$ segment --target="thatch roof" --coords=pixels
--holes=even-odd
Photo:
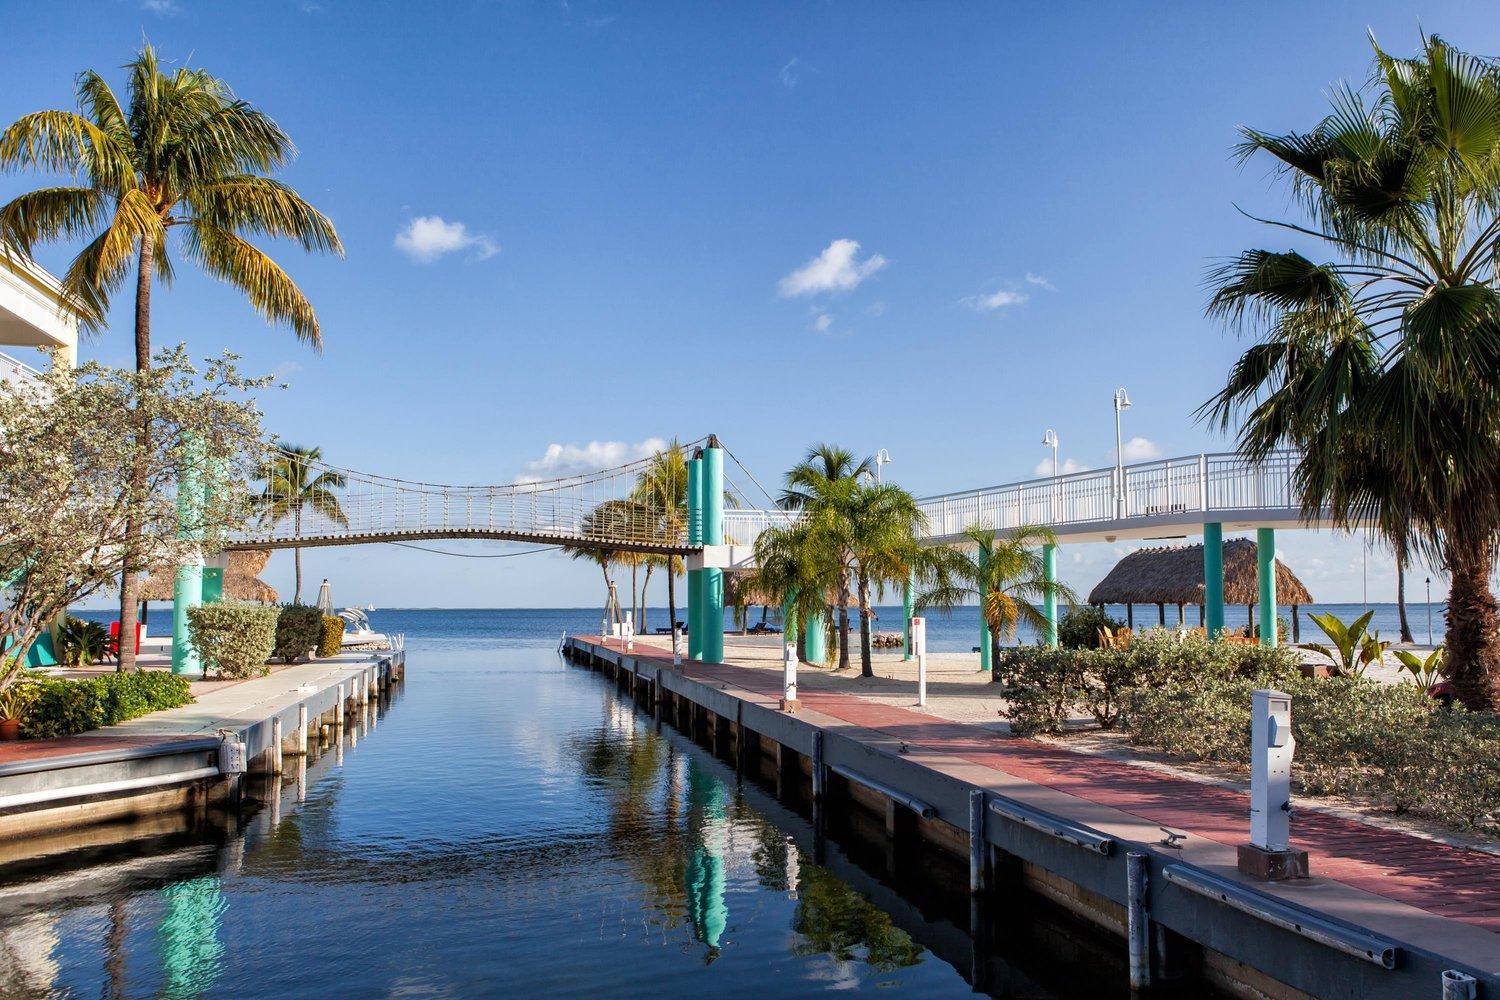
[[[278,592],[256,576],[265,568],[270,556],[270,550],[237,550],[229,553],[228,567],[225,572],[223,594],[228,599],[266,603],[277,603]],[[172,601],[175,573],[171,567],[153,569],[141,585],[141,601]]]
[[[1089,604],[1202,604],[1204,600],[1203,544],[1142,549],[1125,556],[1091,592],[1088,598]],[[1233,605],[1248,605],[1258,601],[1256,542],[1241,537],[1223,542],[1224,602]],[[1286,605],[1305,605],[1313,602],[1312,596],[1292,572],[1278,560],[1276,564],[1276,590],[1278,603]]]

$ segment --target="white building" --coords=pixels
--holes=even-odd
[[[76,317],[63,307],[64,297],[58,280],[34,262],[16,253],[0,249],[0,382],[31,374],[45,359],[38,349],[59,348],[69,365],[76,363],[78,327]]]

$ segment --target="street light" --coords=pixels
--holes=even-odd
[[[874,459],[876,466],[876,479],[878,484],[883,482],[882,475],[883,465],[891,463],[893,461],[887,449],[881,448],[875,454]]]
[[[1132,405],[1124,387],[1116,388],[1113,398],[1117,444],[1116,488],[1117,492],[1117,518],[1123,520],[1125,516],[1125,484],[1123,470],[1123,448],[1121,424],[1121,413]]]
[[[1427,628],[1429,641],[1428,646],[1433,646],[1432,615],[1431,588],[1431,579],[1429,575],[1426,580],[1427,618]]]
[[[1044,432],[1044,436],[1042,440],[1044,447],[1050,447],[1052,451],[1052,475],[1055,480],[1059,472],[1058,459],[1059,439],[1055,430],[1049,428]]]

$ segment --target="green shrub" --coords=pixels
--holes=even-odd
[[[320,659],[335,656],[341,652],[345,623],[342,618],[335,616],[323,616],[322,621],[322,633],[317,648],[317,655]]]
[[[155,711],[179,707],[192,702],[187,678],[161,671],[139,671],[131,673],[114,673],[84,680],[42,679],[23,682],[31,691],[31,701],[22,723],[22,734],[29,738],[55,738],[126,721]]]
[[[1112,728],[1119,720],[1128,692],[1143,688],[1157,688],[1181,679],[1200,680],[1245,677],[1255,678],[1261,686],[1298,676],[1296,652],[1209,640],[1195,632],[1179,638],[1174,632],[1157,629],[1138,635],[1127,649],[1019,647],[1003,650],[994,668],[995,679],[1006,686],[1012,729],[1019,734],[1062,732],[1069,718],[1087,713],[1103,728]]]
[[[202,661],[205,673],[210,669],[216,670],[220,676],[243,677],[267,673],[266,663],[273,652],[281,610],[273,606],[222,601],[205,604],[188,610],[190,640]]]
[[[86,666],[99,661],[105,654],[108,643],[108,632],[101,623],[66,615],[59,629],[58,661],[66,665],[75,666]]]
[[[319,608],[296,604],[282,605],[276,626],[273,656],[289,663],[311,654],[321,642],[323,627],[323,613]]]
[[[1336,795],[1360,799],[1400,812],[1417,810],[1460,828],[1493,833],[1500,831],[1500,716],[1445,710],[1413,685],[1389,685],[1354,677],[1309,679],[1299,677],[1281,680],[1275,685],[1293,696],[1294,778],[1302,795]],[[1249,766],[1251,691],[1265,683],[1251,678],[1211,678],[1202,682],[1179,680],[1159,688],[1130,691],[1124,716],[1133,741],[1186,757]]]
[[[1114,631],[1124,627],[1124,622],[1109,615],[1100,607],[1085,605],[1071,607],[1058,624],[1058,640],[1062,647],[1072,649],[1090,649],[1099,647],[1099,632],[1102,627]]]

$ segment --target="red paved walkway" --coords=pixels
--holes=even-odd
[[[1145,820],[1230,846],[1245,842],[1248,819],[1248,797],[1241,793],[1174,777],[1151,770],[998,733],[847,694],[801,688],[798,699],[810,709],[851,724],[889,734],[923,750],[943,753],[1131,814]],[[1315,875],[1500,934],[1500,857],[1436,842],[1315,811],[1303,809],[1294,819],[1296,845],[1308,851]],[[694,664],[686,671],[689,678],[717,680],[772,699],[781,697],[780,672],[725,664]],[[670,656],[650,654],[638,646],[633,655],[671,666]]]

